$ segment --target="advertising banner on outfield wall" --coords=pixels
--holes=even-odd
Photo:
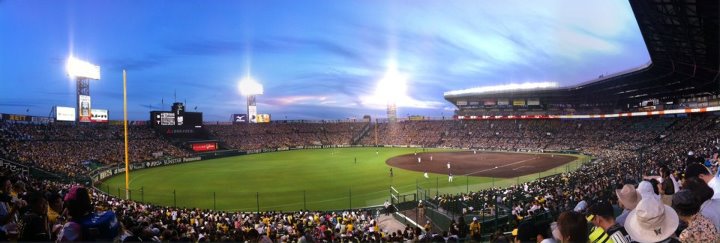
[[[56,120],[59,121],[75,121],[76,116],[75,109],[70,107],[63,107],[57,106],[56,109]]]
[[[526,99],[514,99],[513,102],[513,106],[524,106],[526,105],[525,100]]]
[[[486,106],[495,106],[496,104],[496,100],[492,99],[485,99],[487,100],[483,100],[483,105]]]
[[[213,142],[205,142],[201,143],[195,143],[191,144],[193,151],[198,152],[202,152],[213,151],[217,150],[217,143]]]
[[[82,95],[80,95],[78,99],[79,99],[78,112],[79,122],[91,122],[91,100],[90,96]]]
[[[508,106],[509,104],[509,99],[498,99],[497,105],[500,106]]]
[[[107,123],[108,121],[108,110],[102,109],[91,109],[91,122],[98,123]]]

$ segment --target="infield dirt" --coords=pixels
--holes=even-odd
[[[541,172],[557,167],[570,162],[577,158],[573,156],[553,154],[540,154],[497,152],[480,152],[465,151],[461,152],[427,152],[402,155],[390,158],[385,162],[390,166],[413,171],[444,174],[451,174],[455,176],[467,176],[490,177],[509,178]],[[450,162],[450,168],[446,165]],[[422,159],[418,163],[418,158]]]

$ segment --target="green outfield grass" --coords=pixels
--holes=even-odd
[[[579,156],[575,162],[545,172],[517,178],[498,180],[486,177],[455,177],[452,183],[448,182],[446,174],[431,174],[429,179],[423,178],[423,173],[394,168],[394,177],[389,176],[389,166],[385,164],[386,159],[399,155],[423,151],[417,148],[338,148],[336,149],[313,149],[266,153],[232,157],[133,171],[130,178],[131,196],[133,200],[171,206],[194,207],[235,211],[256,211],[259,203],[260,211],[279,210],[325,210],[355,208],[379,205],[389,198],[391,184],[402,193],[415,193],[418,185],[425,189],[430,195],[471,191],[494,186],[508,186],[515,183],[529,181],[540,177],[575,169],[587,157]],[[105,181],[99,188],[112,194],[124,196],[124,176],[120,174]],[[440,151],[440,149],[430,149],[426,151]]]

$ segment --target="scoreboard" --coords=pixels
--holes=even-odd
[[[153,127],[174,128],[202,128],[203,123],[202,112],[185,112],[184,107],[182,103],[174,103],[172,111],[153,111],[150,113],[151,123]]]
[[[194,128],[198,128],[202,127],[203,120],[202,119],[202,113],[198,112],[186,112],[178,114],[174,112],[160,111],[151,111],[151,120],[152,126],[156,127],[160,126],[165,127],[173,127]]]

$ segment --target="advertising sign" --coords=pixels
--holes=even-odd
[[[79,122],[91,122],[91,100],[90,96],[83,95],[79,95],[78,112]]]
[[[527,105],[530,106],[539,106],[540,104],[539,98],[529,98],[527,101]]]
[[[256,119],[256,123],[269,123],[270,121],[270,115],[268,114],[257,114]]]
[[[102,109],[91,109],[91,122],[98,123],[107,123],[108,121],[108,110]]]
[[[248,106],[248,118],[251,123],[253,123],[257,122],[257,106]]]
[[[524,106],[526,105],[525,100],[526,99],[514,99],[513,102],[513,106]]]
[[[247,115],[245,114],[233,114],[232,119],[232,120],[234,124],[245,123],[247,122]]]
[[[205,143],[195,143],[191,144],[193,151],[198,152],[213,151],[217,150],[217,143],[213,142],[207,142]]]
[[[57,106],[56,109],[56,120],[59,121],[75,121],[76,116],[75,109],[70,107],[63,107]]]

